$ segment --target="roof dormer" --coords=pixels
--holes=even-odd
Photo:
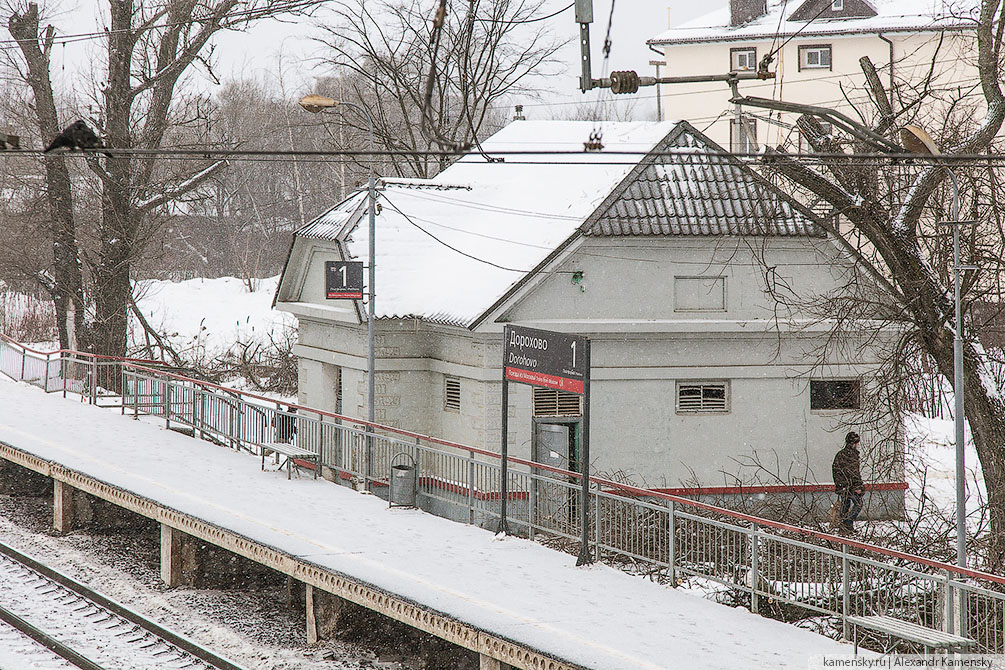
[[[821,21],[845,19],[868,18],[875,17],[878,13],[877,9],[865,0],[807,0],[789,16],[788,21]]]

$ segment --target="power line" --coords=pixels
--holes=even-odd
[[[277,160],[284,158],[327,158],[388,157],[471,158],[470,152],[442,150],[267,150],[210,148],[206,149],[119,149],[110,147],[94,150],[58,152],[58,156],[71,157],[97,156],[109,151],[114,157],[141,159],[231,159],[268,157]],[[654,151],[643,149],[632,149],[595,151],[546,149],[492,150],[495,155],[519,157],[565,157],[569,160],[540,160],[508,161],[504,164],[467,160],[464,164],[469,166],[488,165],[571,165],[580,166],[633,165],[638,161],[627,160],[632,157],[655,157],[674,158],[682,162],[739,159],[759,159],[763,157],[760,152],[735,152],[683,148]],[[904,162],[922,165],[933,164],[978,162],[983,164],[1005,162],[1005,154],[943,154],[935,156],[905,152],[903,153],[847,153],[819,152],[785,153],[785,157],[799,160],[838,161],[871,161],[884,160],[896,163]],[[53,156],[38,149],[12,149],[3,151],[0,155]],[[573,156],[589,160],[572,160]],[[598,160],[602,156],[613,160]]]
[[[291,12],[298,9],[310,7],[317,4],[316,0],[294,0],[288,4],[275,8],[271,8],[267,11],[261,8],[236,10],[218,18],[222,21],[227,19],[248,18],[258,18],[279,13]],[[126,29],[104,30],[71,34],[55,37],[52,43],[62,45],[95,39],[105,38],[113,34],[134,32],[140,28],[124,28]],[[203,16],[201,17],[194,17],[186,21],[173,22],[148,26],[145,31],[196,24],[217,18],[213,16]],[[19,41],[15,39],[0,40],[0,50],[17,47]]]
[[[571,8],[575,5],[575,1],[565,7],[545,16],[538,17],[527,19],[502,20],[498,19],[482,18],[477,18],[474,20],[485,23],[494,23],[508,25],[528,24],[545,20],[555,17]]]

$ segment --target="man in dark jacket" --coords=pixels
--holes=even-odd
[[[841,500],[841,510],[842,530],[850,533],[854,532],[854,523],[861,511],[864,491],[864,485],[860,470],[860,458],[858,447],[860,440],[859,434],[853,431],[848,433],[845,438],[845,446],[837,452],[832,465],[832,474],[836,492]]]

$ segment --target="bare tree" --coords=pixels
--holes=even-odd
[[[466,146],[501,124],[493,114],[506,95],[529,94],[525,81],[529,74],[545,76],[553,71],[554,55],[560,45],[541,24],[527,21],[540,14],[541,0],[486,0],[468,3],[464,14],[447,13],[441,21],[431,21],[428,4],[413,0],[345,0],[337,5],[335,23],[326,27],[323,42],[332,52],[323,60],[339,78],[329,81],[342,89],[340,95],[367,108],[374,117],[376,142],[385,150],[420,152],[440,149],[443,143]],[[388,167],[400,177],[431,177],[446,165],[421,154],[401,157]],[[354,119],[357,132],[366,133],[366,120]],[[431,85],[431,95],[427,102],[426,91]],[[337,91],[321,91],[331,96]]]
[[[930,161],[906,163],[861,157],[876,150],[863,142],[863,132],[896,141],[898,129],[924,110],[932,99],[918,98],[909,101],[886,91],[868,60],[862,62],[876,110],[872,124],[854,124],[858,139],[843,143],[823,131],[811,114],[799,123],[814,150],[835,156],[824,160],[817,167],[778,148],[764,153],[764,164],[831,207],[836,216],[830,232],[850,239],[849,250],[874,279],[886,285],[895,303],[894,313],[885,315],[903,324],[903,334],[892,353],[890,367],[906,366],[921,353],[950,384],[953,378],[954,300],[950,281],[951,253],[947,253],[948,232],[935,230],[934,218],[949,218],[944,211],[929,211],[946,175],[943,163]],[[987,539],[987,569],[999,572],[1005,563],[1005,401],[992,371],[993,362],[970,329],[964,344],[965,396],[966,412],[987,486],[990,523]],[[1001,89],[1003,32],[1005,25],[999,0],[984,0],[975,30],[977,60],[983,104],[979,109],[955,100],[943,113],[943,136],[946,157],[976,155],[990,150],[1005,120],[1005,98]],[[982,220],[981,227],[967,235],[965,253],[982,265],[981,275],[968,274],[964,288],[968,302],[985,293],[999,294],[1005,236],[997,218],[997,188],[990,197],[982,186],[1000,180],[994,162],[969,161],[963,186],[971,195],[963,213]],[[845,311],[839,327],[854,327],[855,296],[830,305]],[[934,94],[930,86],[922,86],[918,95]],[[838,220],[849,222],[851,230],[839,229]],[[983,115],[977,123],[969,119]]]
[[[126,352],[128,316],[132,303],[131,269],[160,221],[159,213],[220,171],[226,164],[221,161],[173,162],[156,159],[156,151],[172,140],[172,130],[191,118],[193,99],[182,96],[182,76],[197,64],[211,73],[209,40],[220,30],[239,29],[264,16],[310,10],[320,0],[262,0],[246,3],[230,0],[215,0],[199,3],[189,0],[167,0],[151,3],[128,0],[108,0],[107,15],[105,69],[91,94],[99,112],[93,120],[114,156],[105,160],[88,154],[86,164],[100,185],[100,214],[93,247],[87,255],[70,239],[74,182],[61,176],[66,164],[62,158],[47,159],[47,195],[54,218],[58,217],[59,253],[67,246],[88,262],[93,280],[94,321],[89,335],[94,352],[120,356]],[[39,134],[45,143],[58,127],[52,83],[48,76],[55,31],[51,26],[42,31],[36,4],[12,4],[7,23],[19,46],[23,75],[33,89]],[[78,295],[76,277],[67,277],[59,291],[70,302]],[[56,267],[70,266],[78,261],[69,256]]]

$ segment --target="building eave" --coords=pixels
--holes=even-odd
[[[973,30],[973,26],[965,25],[921,27],[915,26],[894,26],[872,27],[855,30],[843,29],[814,31],[809,33],[798,33],[804,39],[813,39],[819,37],[856,37],[870,35],[901,33],[926,33],[959,32]],[[721,34],[703,37],[663,39],[655,38],[645,42],[651,47],[662,47],[693,44],[732,43],[782,39],[796,36],[796,30],[777,33],[772,32],[756,33],[748,33],[737,35],[727,35]]]

